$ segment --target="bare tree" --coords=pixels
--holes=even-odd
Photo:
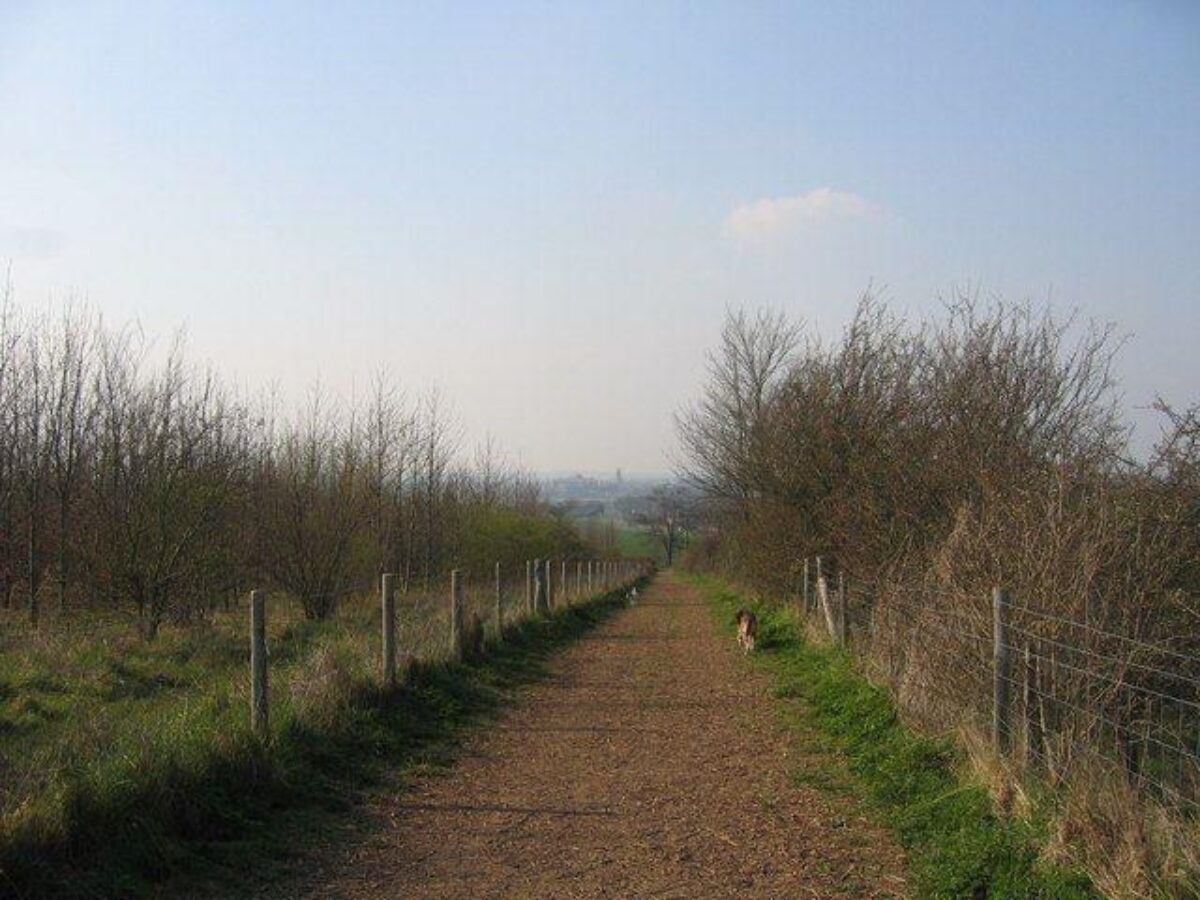
[[[370,529],[379,571],[406,571],[410,553],[407,538],[408,505],[405,493],[414,447],[414,415],[409,410],[403,396],[383,370],[375,374],[364,424],[366,494],[371,508]]]
[[[458,428],[448,416],[443,395],[436,389],[429,392],[424,400],[420,425],[420,486],[423,509],[424,539],[424,561],[423,574],[426,590],[429,589],[435,566],[443,562],[442,556],[444,549],[440,504],[448,470],[459,441]]]
[[[63,313],[49,347],[49,361],[52,377],[48,441],[53,490],[57,509],[56,524],[57,577],[60,611],[66,603],[72,543],[71,524],[84,473],[85,443],[91,431],[95,413],[89,390],[92,345],[97,333],[97,323],[90,313],[69,306]]]
[[[212,373],[191,371],[185,365],[179,340],[159,370],[143,376],[144,345],[127,331],[102,340],[97,380],[99,449],[92,495],[96,513],[104,527],[91,530],[90,566],[103,592],[133,601],[145,636],[153,638],[171,605],[186,600],[202,605],[215,573],[230,572],[233,567],[219,536],[230,533],[228,515],[244,471],[245,449],[235,430],[228,428],[230,408]]]
[[[756,493],[760,478],[759,437],[765,411],[780,377],[785,373],[798,344],[801,329],[777,313],[760,312],[752,318],[743,311],[727,312],[719,349],[708,356],[708,380],[700,402],[675,417],[685,456],[681,471],[688,481],[713,497],[744,503]]]
[[[654,539],[663,550],[667,567],[673,565],[678,551],[683,545],[691,531],[695,528],[697,508],[695,495],[680,483],[656,486],[649,499],[651,509],[637,517],[637,521]]]
[[[261,563],[275,583],[298,598],[309,618],[324,619],[334,612],[340,599],[351,586],[353,574],[353,545],[367,523],[363,500],[363,475],[357,422],[341,422],[327,410],[325,397],[318,386],[313,391],[302,423],[287,428],[261,476],[267,482],[258,494],[262,506],[257,527]]]
[[[500,503],[515,478],[515,473],[511,471],[500,452],[498,445],[493,436],[489,434],[475,450],[474,462],[469,483],[469,488],[475,500],[485,506],[493,506]]]
[[[40,614],[40,592],[43,555],[43,508],[48,479],[48,443],[47,412],[50,377],[47,371],[44,330],[36,323],[26,331],[21,342],[22,352],[20,362],[24,382],[21,388],[18,418],[14,436],[20,451],[19,476],[23,484],[23,513],[25,521],[27,602],[30,622],[37,626]]]
[[[19,334],[13,302],[11,277],[7,277],[0,289],[0,601],[6,608],[9,604],[17,567],[16,560],[17,547],[14,532],[17,522],[15,503],[17,472],[16,440],[19,414],[19,391],[16,383],[18,362],[17,358]]]

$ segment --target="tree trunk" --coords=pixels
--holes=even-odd
[[[38,626],[39,612],[37,566],[38,538],[36,500],[30,512],[30,519],[28,527],[28,557],[27,566],[28,588],[28,608],[31,625]]]
[[[58,533],[58,556],[57,569],[58,591],[58,607],[60,613],[64,612],[66,604],[66,597],[68,577],[67,544],[66,536],[67,532],[67,517],[64,501],[60,501],[60,509]]]

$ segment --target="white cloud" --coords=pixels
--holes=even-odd
[[[735,207],[726,220],[724,228],[727,235],[742,240],[764,239],[786,231],[801,223],[819,224],[835,220],[858,219],[876,219],[882,217],[883,209],[855,193],[835,190],[828,187],[821,187],[799,195],[758,199]]]

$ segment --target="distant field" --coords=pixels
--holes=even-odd
[[[620,527],[618,531],[618,546],[621,553],[627,557],[650,557],[660,566],[666,563],[665,556],[660,543],[649,533],[643,529],[632,527]]]

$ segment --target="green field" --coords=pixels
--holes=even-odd
[[[621,554],[628,558],[644,558],[648,557],[654,560],[657,565],[662,566],[666,565],[666,558],[661,543],[657,541],[653,535],[641,528],[630,526],[618,526],[618,547]]]

